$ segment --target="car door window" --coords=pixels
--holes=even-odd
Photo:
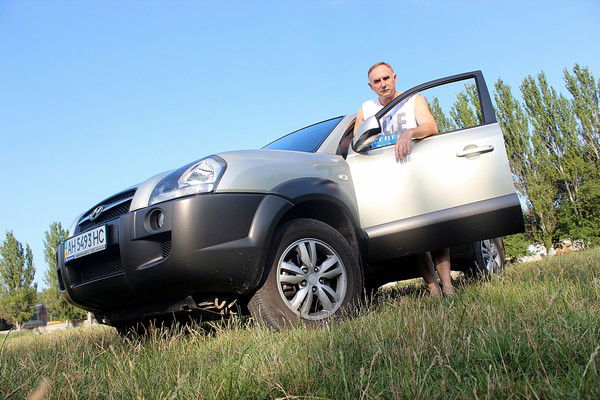
[[[469,128],[482,125],[484,124],[479,98],[479,92],[473,79],[468,79],[463,81],[455,82],[426,90],[420,93],[426,98],[429,109],[436,121],[439,133],[446,133],[461,129]]]
[[[479,98],[479,93],[475,80],[471,78],[434,87],[416,93],[404,99],[390,109],[380,117],[381,132],[369,147],[373,149],[394,145],[401,134],[407,130],[416,126],[413,107],[417,96],[423,97],[431,114],[436,122],[439,134],[483,125],[484,121]]]

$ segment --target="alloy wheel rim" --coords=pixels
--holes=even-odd
[[[338,310],[345,296],[347,288],[347,272],[341,259],[332,247],[322,241],[312,238],[296,240],[286,248],[279,260],[277,266],[277,284],[280,295],[287,307],[303,319],[317,320],[327,318]]]
[[[486,271],[491,273],[497,271],[501,265],[500,252],[494,240],[485,240],[481,242],[482,256]]]

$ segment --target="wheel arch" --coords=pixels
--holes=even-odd
[[[342,234],[351,245],[360,250],[359,258],[364,253],[367,236],[360,228],[358,214],[353,198],[343,186],[331,180],[320,178],[299,178],[282,183],[273,189],[271,192],[289,200],[293,205],[280,219],[277,226],[295,218],[312,218],[328,224]]]
[[[301,218],[307,218],[314,219],[327,224],[341,233],[352,246],[358,246],[359,241],[358,236],[351,218],[345,210],[333,201],[325,198],[326,199],[313,199],[301,201],[288,210],[281,218],[277,226],[279,226],[291,220]]]
[[[275,232],[282,225],[294,219],[303,218],[311,218],[327,224],[338,231],[347,240],[351,247],[356,250],[356,256],[362,266],[364,262],[367,248],[367,237],[358,224],[358,215],[351,196],[342,186],[332,181],[318,178],[300,178],[282,183],[273,189],[271,193],[287,200],[292,205],[281,210],[271,222],[262,255],[263,265],[261,277],[255,290],[261,287],[269,274],[269,268],[265,264]]]

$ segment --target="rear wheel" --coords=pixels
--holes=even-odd
[[[505,258],[504,247],[502,238],[495,238],[476,242],[474,244],[474,262],[472,268],[468,271],[470,276],[483,277],[488,277],[502,272],[505,265]]]
[[[291,324],[300,323],[307,325],[313,325],[341,313],[360,298],[363,286],[362,272],[354,252],[343,236],[329,225],[313,219],[298,219],[289,222],[280,227],[275,234],[274,243],[267,261],[271,269],[265,282],[250,300],[248,307],[253,317],[263,321],[272,328],[279,329]]]

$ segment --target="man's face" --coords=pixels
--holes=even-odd
[[[373,69],[369,75],[369,87],[381,98],[392,98],[396,92],[395,85],[396,87],[397,77],[390,68],[384,65],[379,65]]]

